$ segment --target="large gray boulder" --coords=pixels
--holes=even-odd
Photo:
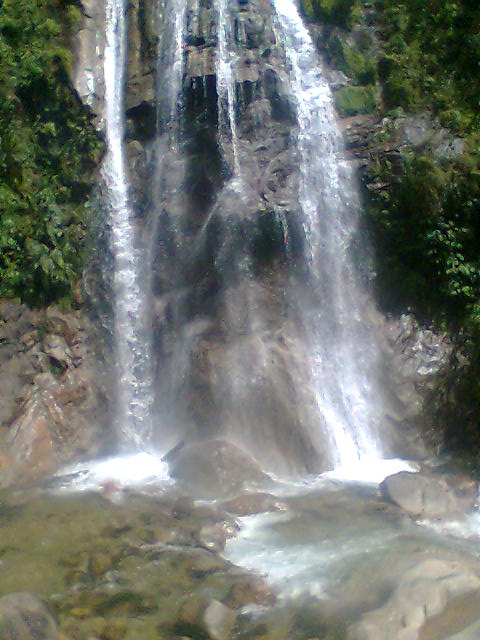
[[[364,615],[358,623],[353,626],[348,636],[348,640],[416,640],[422,638],[421,629],[428,620],[438,615],[446,608],[448,603],[468,593],[480,592],[480,578],[470,568],[466,562],[430,559],[409,570],[403,575],[394,591],[384,606]]]
[[[213,440],[200,443],[192,443],[181,449],[170,463],[170,474],[194,496],[200,498],[220,498],[238,494],[246,485],[259,485],[267,481],[268,477],[262,471],[257,463],[240,449],[231,443],[220,440]]]
[[[415,473],[407,472],[401,472],[386,478],[379,487],[384,497],[398,506],[412,516],[437,519],[443,518],[457,517],[473,509],[478,495],[478,483],[472,479],[460,476],[441,475],[430,472]]]

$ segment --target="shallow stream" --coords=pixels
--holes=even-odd
[[[459,581],[480,574],[479,528],[476,514],[448,529],[417,523],[379,495],[378,484],[319,478],[293,483],[267,481],[261,492],[245,492],[231,501],[191,500],[168,476],[166,464],[147,453],[68,469],[65,475],[51,479],[41,487],[4,491],[1,496],[0,551],[0,596],[23,590],[40,595],[52,607],[65,638],[142,638],[205,637],[204,631],[185,619],[185,613],[195,602],[213,598],[234,609],[237,615],[234,637],[279,638],[371,638],[375,635],[348,635],[366,612],[380,610],[391,601],[408,572],[431,561],[451,564]],[[478,637],[468,635],[472,616],[460,617],[454,613],[441,622],[435,639]],[[469,589],[469,610],[477,610],[479,589]],[[418,638],[429,638],[427,615]],[[411,606],[416,606],[416,591],[410,588]]]

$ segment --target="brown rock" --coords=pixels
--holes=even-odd
[[[274,496],[267,493],[260,492],[258,493],[246,493],[225,502],[221,504],[221,507],[233,515],[241,517],[260,513],[278,511],[287,507]]]
[[[232,587],[225,603],[234,609],[238,609],[250,604],[254,604],[264,606],[269,606],[274,604],[276,600],[276,596],[264,579],[256,576],[250,576],[242,582],[236,582]]]

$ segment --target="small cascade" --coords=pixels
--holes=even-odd
[[[218,101],[218,120],[220,143],[224,149],[231,147],[231,153],[232,157],[231,168],[235,177],[240,180],[241,172],[239,157],[239,143],[236,119],[236,94],[232,60],[232,53],[230,48],[232,39],[230,13],[228,7],[228,0],[219,0],[217,9],[218,33],[216,64],[216,70]]]
[[[107,156],[104,167],[104,178],[107,189],[111,231],[111,240],[114,257],[114,337],[118,382],[116,402],[116,419],[122,440],[128,446],[143,447],[149,439],[151,430],[150,419],[151,395],[150,348],[145,323],[145,298],[139,282],[139,260],[135,242],[135,233],[128,198],[128,192],[123,145],[124,135],[124,74],[126,49],[125,0],[108,0],[106,19],[106,41],[104,66],[105,82],[105,121],[107,145]]]
[[[156,258],[155,253],[158,240],[162,203],[166,202],[171,195],[179,195],[178,178],[182,171],[172,172],[172,165],[182,165],[181,151],[179,147],[181,116],[183,104],[184,53],[185,39],[184,34],[187,4],[186,0],[172,0],[165,9],[164,18],[158,25],[159,42],[157,65],[157,134],[154,144],[153,173],[153,206],[147,230],[147,256],[145,262],[146,273],[145,278],[151,291],[152,264]],[[174,173],[173,185],[171,177]]]
[[[298,125],[297,142],[300,166],[299,196],[303,227],[306,239],[305,253],[309,282],[315,300],[308,311],[301,302],[301,318],[310,341],[311,367],[317,405],[330,439],[332,456],[335,467],[355,464],[361,459],[378,457],[375,432],[378,420],[375,414],[378,405],[373,384],[377,356],[375,342],[368,328],[361,291],[349,253],[357,227],[359,208],[358,195],[353,175],[342,155],[342,141],[336,122],[332,96],[309,34],[303,23],[293,0],[274,0],[282,40],[285,46],[291,89],[291,96],[296,106]]]
[[[182,107],[184,63],[184,33],[187,5],[186,0],[172,0],[165,9],[166,13],[163,24],[158,26],[163,38],[158,59],[157,76],[157,90],[158,130],[168,130],[171,144],[175,145],[178,140],[178,131]]]

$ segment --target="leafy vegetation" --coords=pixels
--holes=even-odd
[[[388,200],[370,207],[384,292],[395,289],[397,294],[391,304],[409,305],[422,317],[450,329],[456,338],[459,357],[453,358],[442,385],[432,397],[430,409],[434,426],[443,428],[448,444],[471,452],[480,452],[480,431],[478,420],[480,413],[480,246],[480,114],[478,99],[480,94],[480,5],[474,0],[439,1],[435,0],[414,0],[404,1],[380,0],[377,4],[384,42],[378,62],[378,74],[382,87],[385,108],[395,111],[400,107],[407,111],[429,111],[452,136],[460,136],[464,142],[464,153],[453,159],[438,158],[424,150],[406,158],[403,173],[393,181],[386,165],[380,172],[382,180],[387,179],[391,186]]]
[[[81,15],[77,6],[69,0],[3,0],[0,11],[0,296],[18,296],[31,303],[38,305],[69,297],[85,260],[87,225],[85,203],[92,184],[92,175],[102,153],[102,141],[91,125],[89,115],[79,101],[68,80],[68,71],[72,63],[72,56],[68,44],[79,24]]]
[[[356,9],[358,9],[358,0],[302,0],[302,6],[303,10],[309,19],[333,24],[345,28],[351,27],[355,18]]]
[[[475,0],[378,0],[377,4],[384,42],[383,50],[378,63],[378,69],[387,108],[402,107],[409,110],[425,107],[434,111],[444,125],[462,133],[476,129],[480,123],[478,98],[480,91],[480,4]]]

